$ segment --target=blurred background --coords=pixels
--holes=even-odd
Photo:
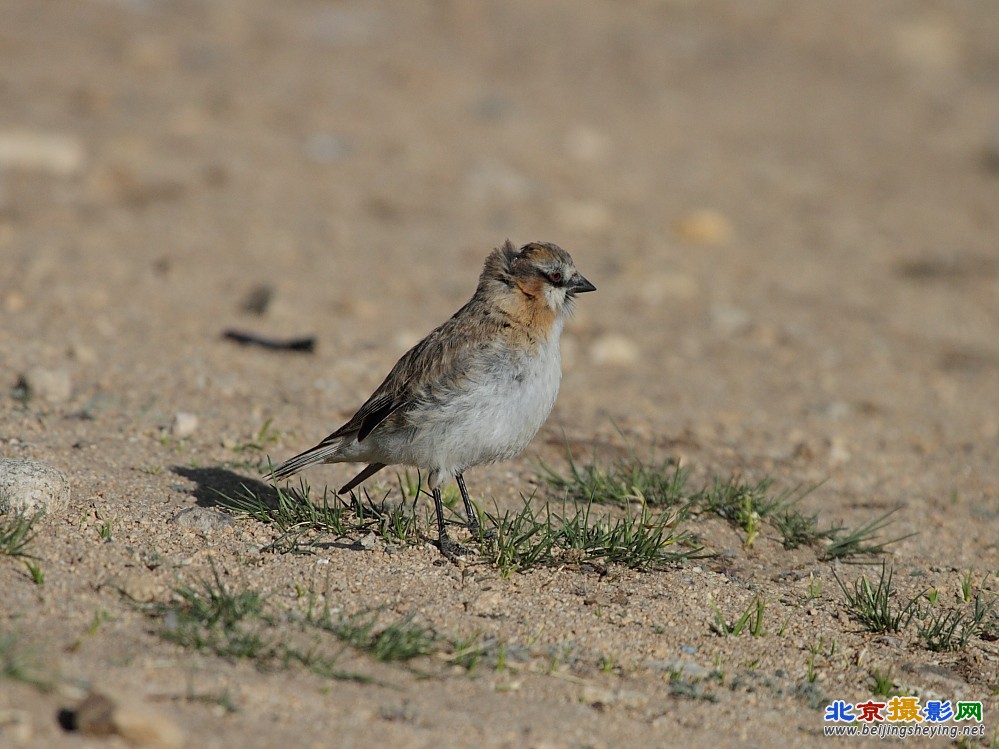
[[[729,448],[729,461],[839,481],[840,488],[866,491],[939,460],[947,475],[927,495],[964,483],[984,493],[999,434],[999,5],[992,0],[863,2],[522,0],[406,2],[122,0],[34,3],[6,0],[0,3],[0,334],[7,384],[36,367],[70,378],[52,400],[161,423],[180,408],[200,414],[205,443],[271,418],[289,437],[277,450],[300,450],[331,429],[369,393],[399,354],[469,298],[484,256],[501,242],[554,241],[567,248],[600,292],[582,299],[565,339],[566,384],[550,430],[582,437],[623,428],[652,439]],[[315,356],[284,356],[236,347],[219,339],[228,326],[274,336],[316,335]]]

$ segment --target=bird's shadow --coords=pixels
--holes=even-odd
[[[282,500],[275,486],[257,479],[244,476],[227,469],[217,467],[195,468],[184,466],[172,466],[172,472],[195,483],[196,487],[192,493],[198,506],[209,508],[221,508],[231,513],[244,514],[248,505],[256,507],[263,505],[272,510],[279,509]],[[340,548],[348,550],[363,550],[357,543],[339,538],[333,541],[316,539],[309,542],[308,546],[316,549],[327,548]],[[294,502],[311,503],[304,485],[300,488],[281,488],[281,494],[286,503],[289,499]],[[273,549],[284,549],[279,542],[275,542]],[[289,549],[301,548],[293,543]]]
[[[172,472],[195,483],[196,487],[192,493],[199,507],[217,507],[232,509],[236,498],[251,495],[258,498],[269,507],[278,507],[278,493],[275,487],[257,479],[244,476],[227,469],[216,467],[195,468],[184,466],[172,466]]]

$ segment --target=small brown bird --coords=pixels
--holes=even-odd
[[[462,476],[467,468],[513,457],[523,451],[552,411],[561,380],[560,334],[577,294],[596,290],[576,269],[569,253],[553,243],[530,243],[518,250],[508,241],[488,256],[471,301],[402,356],[385,379],[350,420],[315,446],[275,467],[268,477],[277,482],[313,464],[363,461],[369,465],[338,492],[345,493],[388,465],[409,465],[426,471],[435,503],[440,551],[450,559],[463,551],[447,534],[441,498],[441,483],[454,476],[462,497],[470,530],[477,536],[480,527]]]

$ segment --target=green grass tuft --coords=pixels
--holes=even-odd
[[[233,496],[219,493],[219,504],[233,513],[248,516],[262,523],[275,525],[281,533],[266,549],[281,552],[309,553],[314,546],[330,536],[340,540],[353,534],[374,532],[387,541],[394,543],[416,543],[421,539],[420,526],[413,505],[405,503],[396,505],[388,501],[388,494],[379,501],[372,499],[368,492],[351,492],[348,497],[340,497],[326,490],[319,501],[312,500],[310,486],[303,481],[297,491],[274,486],[274,495],[269,497],[260,491],[255,492],[244,485],[242,491]]]
[[[691,543],[688,535],[674,532],[676,516],[668,512],[655,513],[645,504],[637,512],[629,506],[624,517],[595,516],[593,500],[586,502],[583,507],[569,509],[563,504],[562,515],[555,515],[547,503],[539,513],[533,509],[529,498],[525,498],[522,509],[516,512],[506,511],[501,515],[484,513],[492,529],[483,533],[479,540],[483,555],[496,566],[505,578],[516,571],[538,566],[572,563],[617,563],[635,569],[657,569],[683,560],[705,556],[702,548]]]
[[[984,581],[976,592],[971,588],[970,573],[962,582],[962,596],[956,608],[940,608],[935,610],[931,604],[920,616],[922,620],[918,630],[918,635],[928,649],[935,652],[964,650],[974,636],[986,638],[999,626],[999,614],[997,614],[997,601],[994,595],[987,594],[984,588]]]
[[[874,586],[865,576],[861,576],[850,590],[833,571],[834,576],[845,596],[847,605],[852,615],[869,631],[877,633],[901,632],[919,613],[919,601],[921,594],[900,605],[897,600],[897,592],[893,584],[893,569],[882,562],[880,574]]]
[[[211,580],[203,580],[193,586],[181,585],[175,591],[179,602],[159,610],[164,622],[162,637],[183,646],[199,650],[206,650],[227,658],[257,658],[269,653],[273,643],[263,635],[269,621],[263,617],[263,601],[260,595],[252,591],[234,591],[225,584],[217,568],[213,564]]]
[[[0,554],[18,558],[35,558],[27,549],[35,535],[34,524],[45,514],[40,512],[31,515],[15,512],[0,517]]]
[[[437,649],[439,639],[434,632],[414,623],[415,614],[409,614],[380,629],[376,626],[379,616],[379,611],[366,610],[350,616],[341,613],[335,619],[327,608],[320,617],[308,619],[309,623],[320,629],[331,633],[344,643],[381,661],[407,661],[420,656],[428,655]]]
[[[619,460],[609,468],[602,468],[594,461],[582,466],[577,463],[571,453],[567,451],[569,471],[565,476],[545,464],[541,465],[541,479],[543,483],[563,495],[567,500],[582,503],[615,504],[628,504],[636,502],[659,508],[673,508],[683,505],[687,500],[685,492],[689,472],[670,459],[648,465],[635,457]]]
[[[715,619],[711,626],[712,630],[724,636],[739,636],[743,631],[747,631],[755,638],[764,636],[763,623],[766,602],[758,594],[746,608],[735,622],[729,623],[712,599],[712,605],[714,609]]]
[[[688,487],[689,472],[668,459],[643,462],[633,453],[605,468],[594,461],[581,465],[569,452],[567,456],[568,471],[564,474],[542,463],[539,479],[543,485],[559,493],[567,501],[628,506],[637,503],[647,508],[672,509],[680,521],[693,512],[708,512],[724,519],[744,534],[743,546],[751,547],[768,523],[776,531],[786,549],[826,544],[820,555],[825,562],[836,559],[866,563],[877,557],[888,553],[888,546],[907,537],[903,536],[884,541],[876,540],[877,533],[888,525],[893,510],[853,530],[840,526],[821,528],[818,515],[802,511],[799,505],[818,485],[799,486],[774,492],[774,479],[767,477],[754,482],[735,477],[713,479],[707,487],[697,490]]]
[[[370,682],[371,678],[359,673],[340,669],[337,664],[347,648],[382,662],[405,663],[424,656],[441,655],[447,663],[471,670],[481,661],[499,663],[504,659],[505,647],[493,640],[449,638],[417,623],[415,612],[385,624],[380,623],[382,611],[369,609],[352,614],[333,613],[327,604],[317,610],[315,592],[308,591],[306,610],[278,609],[255,590],[231,587],[213,565],[211,576],[189,585],[183,584],[175,589],[176,601],[154,606],[146,611],[161,622],[160,636],[183,647],[213,654],[226,659],[247,659],[262,669],[304,667],[325,678]]]
[[[885,541],[876,541],[876,534],[892,522],[888,519],[900,508],[895,508],[853,530],[849,530],[841,527],[836,529],[830,536],[831,541],[821,556],[822,561],[840,560],[863,564],[869,563],[878,557],[889,553],[888,546],[915,535],[911,533]]]
[[[884,672],[879,669],[873,669],[871,673],[871,695],[887,698],[904,695],[904,692],[898,688],[892,674],[892,669],[890,668]]]

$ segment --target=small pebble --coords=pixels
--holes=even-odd
[[[182,412],[178,412],[175,416],[171,425],[170,431],[175,438],[182,439],[192,436],[198,428],[198,417],[194,414]]]
[[[204,507],[192,507],[180,511],[172,518],[170,522],[184,528],[207,534],[218,532],[232,526],[235,522],[234,518],[221,512]]]

